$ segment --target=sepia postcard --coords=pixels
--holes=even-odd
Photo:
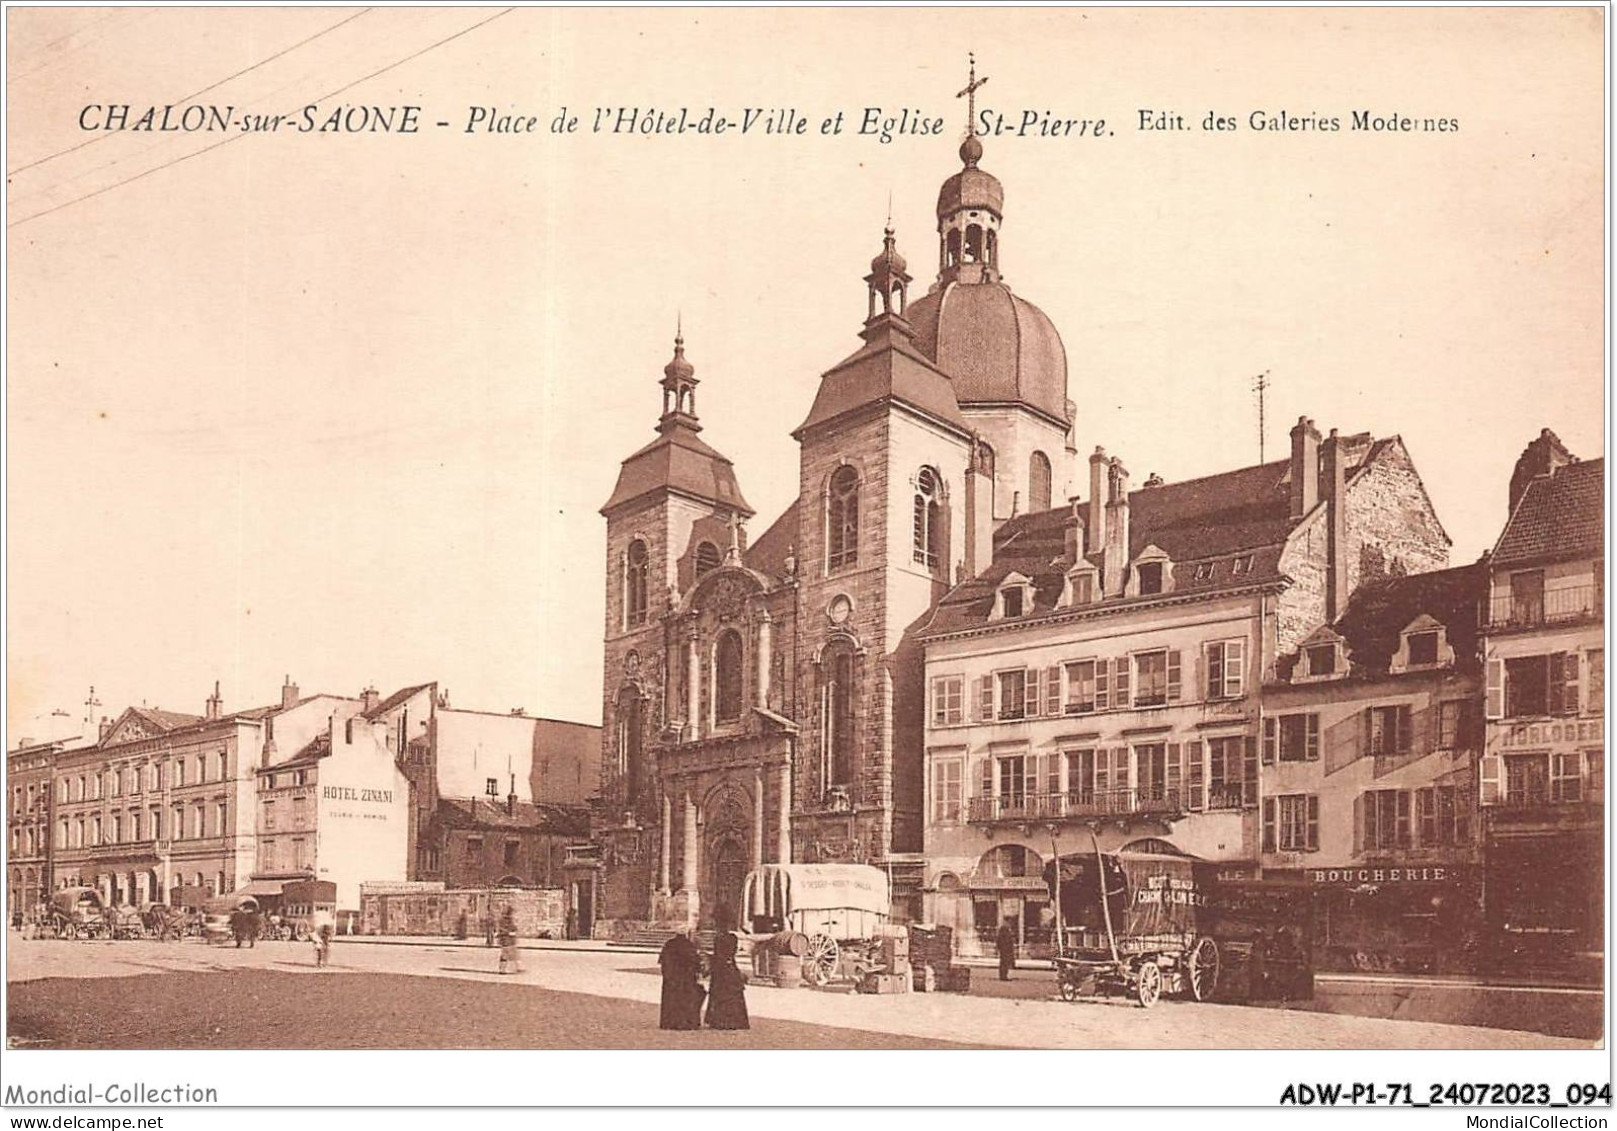
[[[1593,1127],[1610,1102],[1605,640],[1608,18],[1606,7],[611,8],[7,7],[5,1012],[7,1109],[165,1109],[297,1104],[1019,1104],[1568,1109],[1543,1127]],[[785,1050],[767,1073],[661,1051]],[[977,1076],[979,1088],[932,1098],[894,1080]]]

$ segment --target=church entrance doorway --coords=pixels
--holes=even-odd
[[[727,838],[717,843],[714,848],[712,869],[711,900],[707,905],[712,908],[712,925],[717,930],[729,930],[738,927],[741,921],[741,900],[744,881],[748,870],[748,857],[746,849],[737,841]]]

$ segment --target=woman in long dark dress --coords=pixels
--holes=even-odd
[[[736,958],[738,944],[736,934],[727,931],[716,937],[711,965],[710,994],[706,1022],[712,1029],[743,1030],[751,1028],[744,995],[744,981],[737,965]]]
[[[705,991],[700,982],[700,955],[686,931],[678,932],[664,944],[659,957],[662,974],[660,1025],[661,1029],[692,1030],[701,1028],[702,1007]]]

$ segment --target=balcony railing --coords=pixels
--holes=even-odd
[[[1600,804],[1604,801],[1604,782],[1585,779],[1566,779],[1543,788],[1522,790],[1502,794],[1496,800],[1483,802],[1483,807],[1508,811],[1538,810],[1589,803]]]
[[[1595,585],[1546,590],[1542,595],[1527,596],[1511,594],[1503,594],[1491,599],[1489,627],[1495,629],[1523,629],[1597,619],[1603,614]]]
[[[1062,793],[1028,793],[972,798],[970,804],[969,820],[973,822],[1020,821],[1044,820],[1057,818],[1183,812],[1186,800],[1181,790],[1149,788],[1098,790],[1079,790]]]

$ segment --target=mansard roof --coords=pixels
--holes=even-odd
[[[1504,528],[1491,560],[1495,567],[1604,556],[1604,458],[1598,458],[1562,466],[1551,475],[1531,480]]]
[[[1285,544],[1297,522],[1290,515],[1289,460],[1278,460],[1196,479],[1139,488],[1129,493],[1129,558],[1131,562],[1149,545],[1163,550],[1174,564],[1173,587],[1168,599],[1282,583],[1287,580],[1279,568]],[[1073,511],[1088,513],[1083,502],[1007,519],[995,533],[993,561],[978,575],[945,595],[921,636],[933,638],[987,623],[999,583],[1014,570],[1033,579],[1033,606],[1021,617],[995,621],[996,625],[1019,625],[1059,611],[1105,610],[1162,601],[1163,595],[1106,599],[1093,605],[1056,610],[1066,574],[1076,563],[1066,554],[1067,528],[1074,522]],[[1396,442],[1362,435],[1345,439],[1348,479]],[[1101,565],[1098,532],[1089,532],[1087,562]]]

